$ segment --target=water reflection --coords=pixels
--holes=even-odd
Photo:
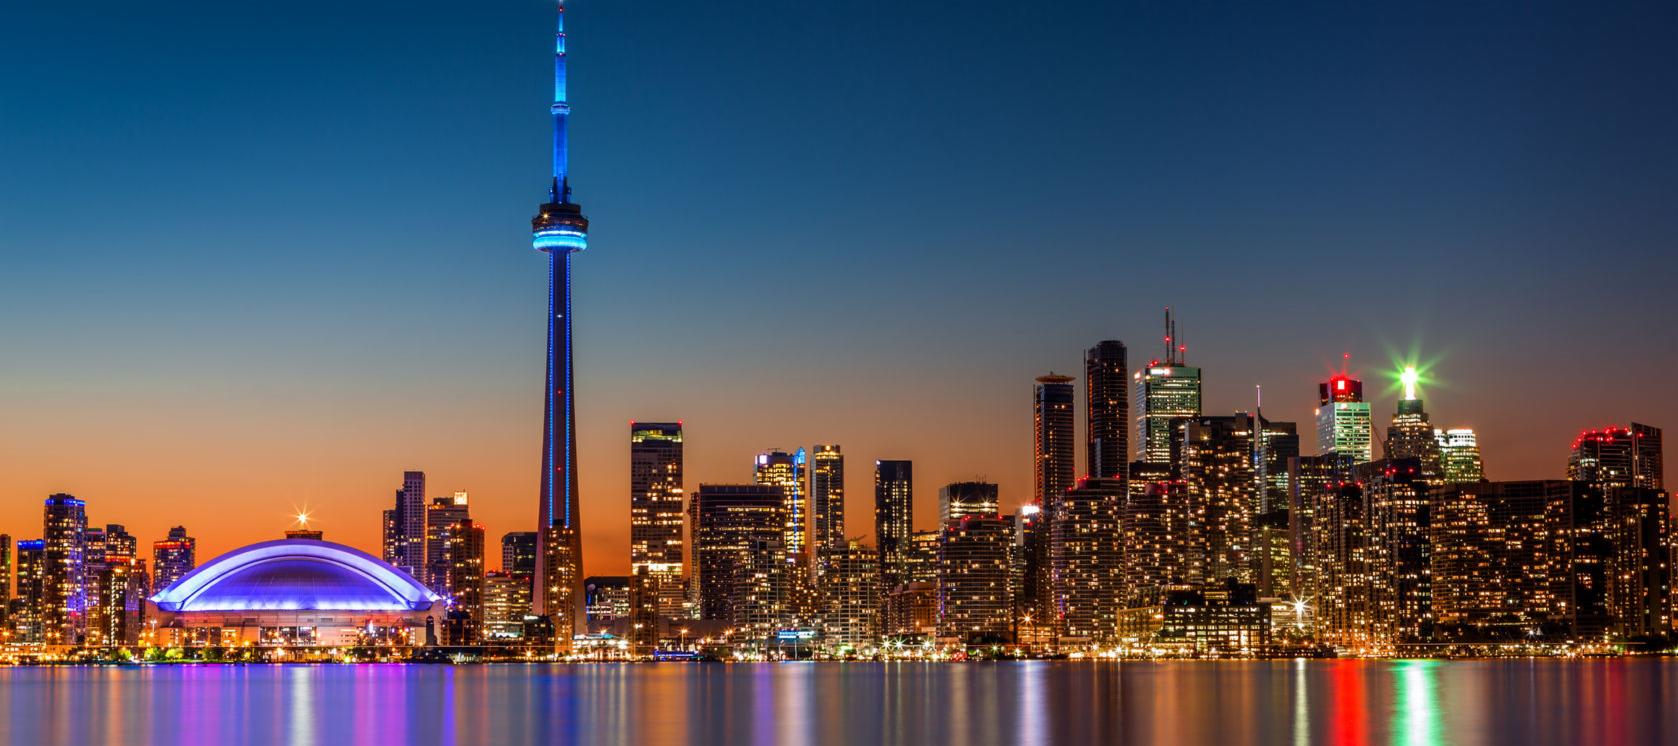
[[[1678,743],[1671,701],[1678,701],[1678,661],[1643,660],[1357,661],[891,664],[824,664],[389,666],[187,666],[0,669],[0,741],[24,743],[243,744],[400,742],[418,744],[534,743],[635,744],[962,744],[1241,743],[1425,744]]]

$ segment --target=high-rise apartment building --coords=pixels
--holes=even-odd
[[[971,481],[950,483],[941,488],[939,494],[939,519],[941,524],[968,515],[996,516],[1000,514],[998,486],[993,483]]]
[[[188,534],[183,525],[170,528],[166,539],[153,542],[153,588],[161,592],[196,567],[196,540]]]
[[[1004,643],[1013,641],[1013,601],[1011,583],[1011,550],[1015,528],[1007,518],[970,515],[943,525],[940,538],[937,593],[939,636],[957,638],[968,644]]]
[[[787,518],[783,531],[783,544],[787,558],[803,556],[806,539],[806,487],[807,453],[802,447],[792,453],[772,449],[756,456],[754,478],[756,484],[776,486],[782,489],[785,502],[784,508]]]
[[[912,462],[907,460],[877,460],[875,466],[875,533],[880,560],[880,570],[882,589],[889,591],[905,581],[907,573],[907,556],[912,528],[913,482]]]
[[[1058,514],[1050,519],[1050,561],[1055,609],[1059,631],[1067,636],[1098,641],[1110,640],[1116,633],[1118,615],[1123,594],[1123,557],[1122,516],[1127,492],[1124,478],[1084,479],[1065,494]]]
[[[810,455],[810,487],[812,526],[812,543],[814,547],[815,569],[820,573],[826,569],[828,554],[842,550],[848,550],[849,544],[845,532],[844,456],[838,444],[815,444]]]
[[[701,485],[690,504],[694,543],[694,566],[702,619],[722,621],[747,634],[749,639],[760,639],[776,626],[782,610],[786,577],[784,540],[786,521],[785,492],[778,485]]]
[[[17,571],[15,599],[8,620],[15,642],[46,642],[46,613],[48,576],[44,539],[31,540],[19,540],[16,544],[16,561]]]
[[[1130,413],[1126,348],[1119,340],[1103,340],[1087,350],[1085,356],[1088,458],[1088,475],[1093,478],[1124,478],[1130,457],[1129,446]]]
[[[1074,378],[1051,373],[1036,379],[1033,407],[1034,441],[1034,502],[1047,508],[1057,503],[1066,490],[1073,486],[1075,475],[1075,403]]]
[[[446,552],[449,531],[459,522],[470,521],[469,494],[463,491],[458,491],[449,496],[436,496],[431,499],[426,511],[425,543],[426,569],[422,582],[435,593],[446,596],[450,593],[450,580],[453,570]]]
[[[405,471],[402,486],[395,491],[394,507],[384,512],[384,560],[419,580],[425,578],[426,522],[425,474],[421,471]]]
[[[486,541],[484,527],[468,518],[462,518],[444,527],[442,547],[445,589],[450,608],[449,616],[450,644],[476,644],[481,641],[484,619],[484,597]]]
[[[485,574],[483,600],[483,639],[489,643],[515,641],[522,638],[524,617],[531,613],[531,596],[532,588],[530,576],[502,571],[492,571]]]
[[[85,557],[87,524],[84,501],[67,494],[59,493],[46,498],[44,510],[43,558],[45,565],[45,576],[43,600],[43,633],[48,644],[63,645],[80,644],[85,636],[87,620],[87,579]]]
[[[503,571],[517,574],[534,575],[537,564],[537,556],[540,550],[539,538],[537,532],[508,532],[501,538],[501,567]]]
[[[631,578],[638,578],[635,599],[638,603],[650,603],[648,623],[656,627],[658,618],[675,618],[683,614],[685,565],[684,554],[683,430],[681,422],[637,422],[630,424],[630,541]]]
[[[882,609],[877,549],[849,541],[845,547],[832,553],[827,570],[823,576],[823,606],[822,621],[825,641],[830,648],[864,649],[875,644],[881,632],[880,613]]]

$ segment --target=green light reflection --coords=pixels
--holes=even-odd
[[[1434,660],[1408,660],[1399,662],[1396,669],[1398,697],[1394,709],[1391,727],[1392,744],[1410,746],[1430,746],[1443,743],[1438,713],[1438,680],[1436,668],[1441,664]]]

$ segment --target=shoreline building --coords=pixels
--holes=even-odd
[[[1388,459],[1417,459],[1420,463],[1422,481],[1431,486],[1445,483],[1442,454],[1440,445],[1418,393],[1419,373],[1414,367],[1408,367],[1399,375],[1403,388],[1403,395],[1392,418],[1384,445],[1384,456]]]
[[[1111,640],[1116,634],[1123,593],[1123,557],[1122,518],[1127,486],[1122,478],[1086,478],[1064,494],[1060,514],[1050,522],[1049,551],[1053,593],[1058,630],[1065,637],[1098,641]]]
[[[650,603],[653,608],[642,611],[656,614],[649,623],[655,627],[660,619],[674,619],[685,615],[684,512],[684,452],[683,427],[681,422],[635,422],[630,424],[630,545],[631,577],[636,578],[637,604]]]
[[[437,496],[432,498],[426,510],[426,550],[425,575],[421,580],[435,592],[446,597],[450,595],[450,578],[453,572],[447,553],[448,531],[460,522],[470,520],[468,492],[458,491],[451,496]]]
[[[976,481],[950,483],[941,488],[939,494],[939,520],[941,524],[969,515],[995,516],[1000,514],[998,484]]]
[[[784,545],[785,497],[782,487],[771,485],[701,484],[690,505],[694,542],[694,569],[702,619],[723,622],[750,640],[764,640],[778,625],[785,594],[786,566]]]
[[[569,180],[567,66],[563,0],[557,7],[554,59],[554,95],[550,110],[552,118],[552,174],[548,197],[531,221],[533,249],[547,254],[549,279],[546,372],[537,531],[544,534],[543,549],[538,555],[537,580],[533,605],[541,615],[566,614],[570,620],[555,620],[556,638],[563,646],[569,639],[559,639],[581,621],[583,563],[580,520],[572,295],[572,256],[586,249],[589,224],[579,204],[572,201]],[[552,565],[557,562],[567,563],[563,568]],[[549,598],[557,593],[564,599]]]
[[[46,498],[44,510],[43,556],[45,577],[43,599],[43,630],[46,643],[53,645],[78,645],[84,640],[87,622],[87,569],[85,556],[87,528],[85,502],[69,494],[59,493]]]
[[[1011,521],[1004,517],[969,515],[945,524],[940,534],[937,582],[938,634],[941,638],[954,638],[965,644],[1006,644],[1014,641],[1013,601],[1011,580],[1011,549],[1014,531]]]
[[[1629,427],[1612,426],[1596,430],[1585,430],[1573,443],[1567,468],[1568,479],[1588,482],[1605,487],[1635,487],[1657,489],[1663,488],[1663,467],[1661,429],[1633,422]]]
[[[196,647],[281,646],[285,647],[410,646],[424,643],[428,623],[444,619],[444,600],[404,571],[359,550],[319,539],[289,538],[255,544],[230,551],[201,566],[150,598],[146,616],[157,620],[158,645]]]
[[[1088,456],[1087,468],[1089,477],[1099,479],[1125,478],[1130,455],[1129,448],[1130,415],[1126,347],[1119,340],[1103,340],[1087,350],[1085,358]]]
[[[1202,373],[1201,368],[1186,366],[1186,347],[1178,337],[1169,307],[1165,314],[1164,358],[1152,360],[1145,368],[1134,373],[1137,413],[1137,461],[1150,464],[1173,464],[1172,450],[1174,423],[1177,419],[1197,417],[1202,414]]]

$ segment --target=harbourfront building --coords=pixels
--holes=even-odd
[[[44,574],[44,591],[42,601],[43,641],[51,645],[80,645],[86,634],[88,604],[87,591],[86,539],[87,523],[84,501],[67,494],[60,493],[49,496],[45,502],[43,548]]]
[[[498,571],[492,571],[485,574],[483,598],[483,640],[490,644],[513,642],[522,639],[524,618],[531,613],[531,599],[532,585],[530,575]]]
[[[446,597],[450,594],[449,581],[452,570],[446,551],[447,532],[460,521],[470,521],[469,496],[467,492],[455,492],[452,496],[434,496],[427,507],[425,525],[426,549],[425,572],[422,581],[435,592]]]
[[[16,543],[16,589],[8,615],[8,624],[12,633],[12,640],[23,643],[43,643],[47,640],[45,606],[47,595],[47,568],[44,539],[20,540]]]
[[[1612,426],[1583,432],[1573,443],[1567,467],[1568,478],[1605,487],[1627,486],[1659,489],[1663,487],[1663,462],[1661,429],[1633,422],[1629,427]]]
[[[987,517],[970,515],[945,524],[940,536],[937,592],[939,636],[972,645],[1013,642],[1013,602],[1010,578],[1013,527],[1010,521],[999,516]]]
[[[881,634],[881,595],[877,550],[853,541],[840,550],[832,552],[828,568],[823,577],[823,606],[821,615],[824,640],[829,647],[835,649],[864,650],[873,647]]]
[[[652,624],[656,625],[659,618],[670,619],[684,616],[685,599],[683,430],[681,422],[635,422],[630,423],[630,564],[632,577],[640,577],[643,593],[636,596],[638,602],[651,604]]]
[[[424,471],[405,471],[401,486],[395,491],[394,506],[383,514],[384,538],[383,542],[384,560],[411,576],[423,579],[425,575],[426,537],[426,479]]]
[[[427,623],[444,619],[444,600],[401,569],[351,547],[315,539],[283,539],[255,544],[228,552],[195,569],[150,599],[146,617],[156,620],[158,646],[212,647],[267,646],[302,647],[409,646],[426,644]]]
[[[702,619],[723,622],[748,639],[761,640],[777,626],[784,598],[786,572],[784,543],[785,513],[785,493],[777,485],[742,485],[702,484],[690,504],[694,543],[694,566]]]
[[[1126,493],[1125,481],[1121,478],[1087,478],[1065,493],[1058,512],[1049,523],[1049,546],[1051,581],[1058,631],[1067,637],[1098,641],[1110,640],[1115,636],[1122,597],[1123,559],[1122,517]]]
[[[1186,348],[1177,337],[1171,314],[1168,308],[1165,316],[1164,357],[1154,359],[1133,374],[1136,406],[1136,439],[1137,461],[1158,464],[1171,464],[1174,420],[1199,416],[1202,411],[1202,370],[1185,364]]]
[[[462,518],[444,528],[442,546],[443,590],[440,594],[448,601],[448,642],[454,645],[469,645],[480,643],[484,621],[484,597],[486,541],[484,527],[468,518]]]

